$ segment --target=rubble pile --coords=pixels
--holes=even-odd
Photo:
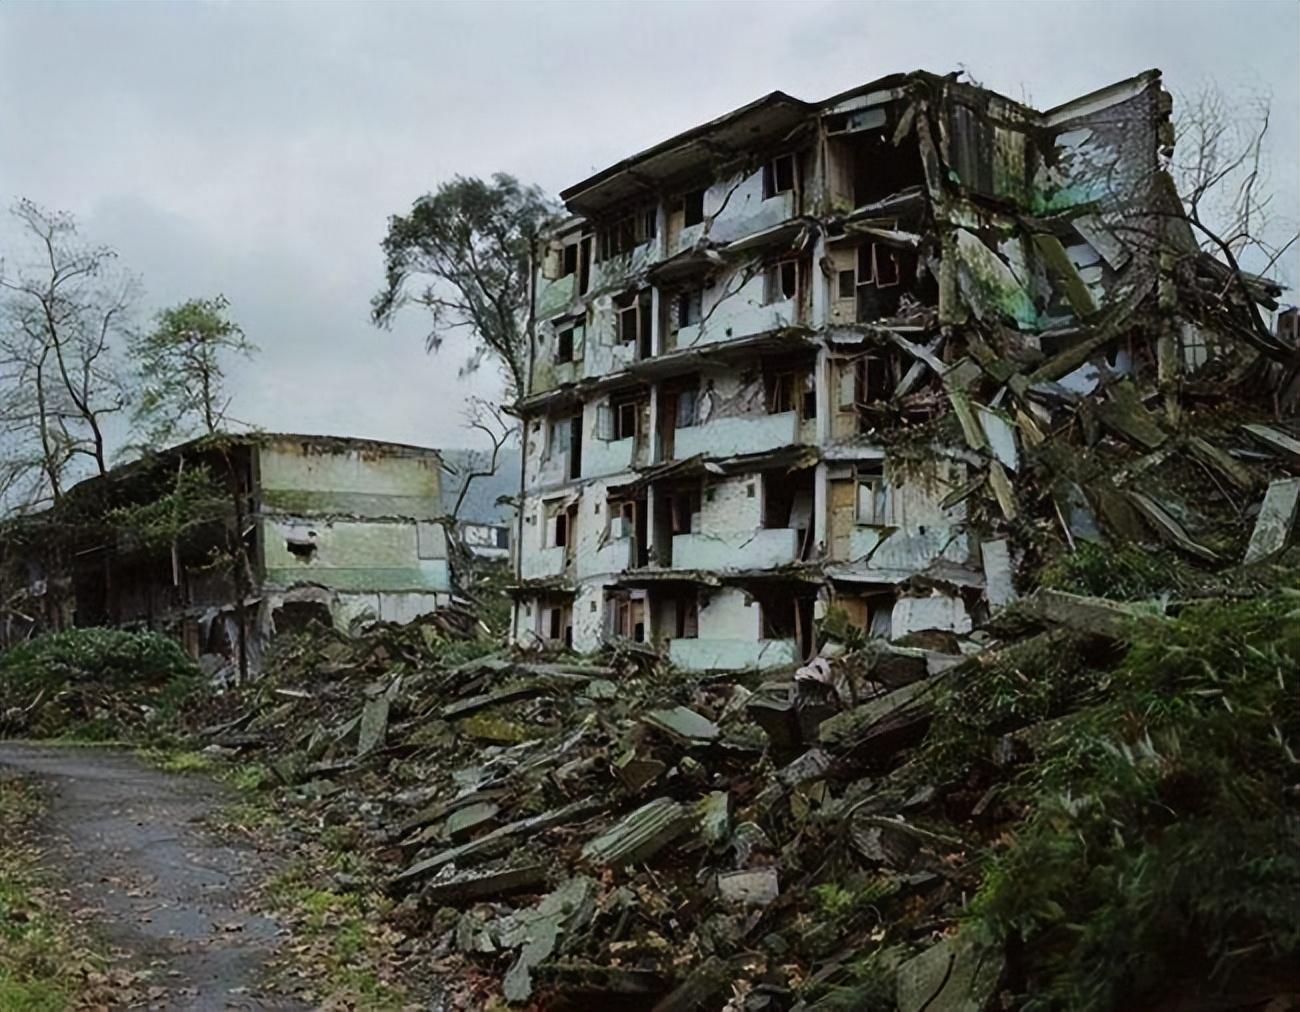
[[[1177,995],[1212,986],[1184,958],[1194,945],[1237,990],[1214,1007],[1247,1008],[1287,991],[1300,873],[1291,843],[1297,827],[1300,633],[1294,586],[1297,549],[1282,546],[1264,560],[1225,565],[1231,551],[1250,554],[1271,511],[1243,531],[1217,517],[1208,529],[1177,508],[1178,531],[1102,548],[1080,538],[1046,493],[1024,493],[1026,548],[1018,549],[1017,598],[968,636],[916,636],[913,642],[862,641],[824,621],[822,654],[796,671],[702,676],[674,671],[639,644],[596,658],[489,653],[492,642],[430,623],[377,629],[354,641],[322,632],[291,642],[209,738],[228,755],[262,755],[289,790],[319,809],[319,823],[358,826],[370,842],[413,956],[445,986],[444,1008],[482,1008],[492,1000],[531,1008],[780,1009],[968,1009],[1021,1007],[1029,996],[1063,1007],[1109,1007],[1162,986]],[[1197,516],[1286,482],[1300,461],[1229,436],[1220,444],[1179,443],[1187,460],[1224,456],[1246,481],[1195,502]],[[1135,474],[1175,473],[1181,457],[1172,447],[1157,460],[1133,448],[1125,464]],[[1278,855],[1245,867],[1245,853]]]

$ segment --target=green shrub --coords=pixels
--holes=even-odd
[[[1040,573],[1039,581],[1043,586],[1078,594],[1121,600],[1137,600],[1157,597],[1164,593],[1177,593],[1188,580],[1180,570],[1177,559],[1168,552],[1159,556],[1132,546],[1100,545],[1089,542],[1080,542],[1074,551],[1063,553],[1046,565]]]
[[[96,740],[127,737],[147,726],[155,730],[178,724],[187,712],[206,692],[206,683],[199,671],[177,642],[158,633],[91,627],[43,635],[0,655],[0,713],[7,714],[8,731],[43,736],[70,735]]]
[[[1159,990],[1190,967],[1211,986],[1229,987],[1300,962],[1300,819],[1288,798],[1300,760],[1300,599],[1291,591],[1251,601],[1207,604],[1137,630],[1127,656],[1110,676],[1102,697],[1043,744],[1016,788],[1030,814],[1008,846],[993,857],[971,912],[982,928],[1001,938],[1018,939],[1030,996],[1025,1009],[1108,1009]]]

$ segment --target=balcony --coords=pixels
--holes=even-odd
[[[765,302],[765,279],[758,275],[736,291],[724,295],[713,308],[707,309],[706,318],[700,322],[680,327],[671,341],[671,346],[678,350],[731,340],[764,333],[795,325],[798,321],[798,300],[793,298],[783,299],[773,302]]]
[[[791,666],[799,661],[798,649],[794,640],[763,640],[680,638],[669,641],[669,657],[673,665],[684,670],[734,670]]]
[[[561,576],[565,573],[566,551],[563,546],[553,546],[530,551],[521,552],[521,577],[526,580],[530,580]]]
[[[624,439],[614,440],[593,439],[585,446],[582,464],[584,477],[600,476],[619,473],[629,469],[634,464],[636,439],[630,436]]]
[[[754,414],[712,419],[703,424],[676,429],[674,433],[674,459],[685,459],[700,453],[715,457],[760,452],[779,448],[799,442],[799,421],[796,411],[773,414]]]
[[[798,531],[791,528],[768,529],[680,534],[673,536],[672,544],[673,569],[731,570],[767,569],[788,565],[798,560]]]
[[[636,562],[634,551],[635,539],[629,536],[612,539],[598,549],[594,562],[596,573],[620,573],[635,566]]]

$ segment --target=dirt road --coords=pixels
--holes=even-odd
[[[265,991],[265,970],[280,933],[275,921],[251,912],[250,887],[264,860],[255,851],[214,840],[198,822],[226,801],[223,787],[203,778],[170,775],[151,768],[128,754],[108,750],[42,746],[0,742],[0,766],[38,778],[50,788],[42,832],[50,868],[63,880],[78,908],[95,910],[90,922],[97,936],[128,953],[133,969],[153,969],[151,984],[168,989],[150,1006],[170,1010],[297,1009],[306,1007]]]

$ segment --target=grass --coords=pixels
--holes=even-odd
[[[273,912],[292,926],[297,942],[292,948],[292,964],[286,970],[311,982],[311,992],[302,997],[334,1007],[356,1007],[376,1010],[399,1009],[407,1006],[406,992],[393,974],[384,972],[392,957],[393,933],[381,924],[391,902],[374,891],[341,892],[327,884],[329,872],[341,871],[353,874],[364,871],[363,862],[344,829],[332,826],[323,833],[318,849],[323,851],[324,863],[317,857],[299,858],[267,883],[264,894]]]
[[[52,1012],[98,1004],[104,996],[91,993],[104,978],[105,958],[90,949],[78,928],[55,903],[49,881],[21,827],[30,826],[39,815],[42,806],[36,790],[25,781],[0,777],[0,825],[19,828],[0,837],[0,1008],[8,1012]]]

